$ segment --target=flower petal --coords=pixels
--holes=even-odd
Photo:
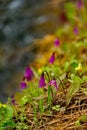
[[[11,97],[11,101],[14,106],[16,103],[13,95]]]
[[[46,85],[44,75],[44,73],[42,73],[42,74],[39,81],[39,87],[41,88],[45,86]]]
[[[75,27],[74,30],[73,30],[75,35],[77,35],[79,32],[77,27]]]
[[[49,60],[50,63],[53,64],[55,60],[55,53],[53,52]]]
[[[56,80],[51,80],[49,84],[52,86],[54,86],[57,90],[58,88],[58,86]]]
[[[82,8],[83,4],[82,0],[78,0],[77,5],[77,6],[79,9]]]
[[[32,69],[28,66],[27,65],[24,76],[26,80],[27,78],[28,82],[30,80],[32,80],[33,74],[33,73]]]
[[[24,81],[22,81],[21,84],[21,89],[25,89],[27,86],[26,82]]]
[[[60,41],[57,37],[54,41],[54,45],[57,46],[61,45],[60,44]]]

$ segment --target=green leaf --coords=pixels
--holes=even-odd
[[[52,103],[52,91],[51,86],[48,86],[48,105],[51,105]]]
[[[78,119],[75,123],[76,126],[80,126],[81,124],[79,120]]]
[[[87,120],[87,115],[82,115],[80,121],[81,122],[86,122]]]
[[[73,96],[77,91],[78,93],[79,88],[80,90],[80,85],[81,81],[80,77],[73,75],[72,80],[73,80],[73,84],[72,82],[71,85],[67,93],[66,98],[66,104],[68,105],[70,102]]]
[[[45,109],[44,105],[44,101],[42,100],[43,99],[39,100],[39,108],[41,113],[43,113]]]
[[[77,68],[79,64],[76,60],[72,60],[70,66],[71,72],[74,73],[75,73],[75,69]]]
[[[20,102],[22,105],[26,104],[28,102],[28,98],[25,94],[25,96],[23,96]]]
[[[60,111],[60,105],[56,105],[52,107],[53,110]]]
[[[0,111],[0,129],[3,130],[4,130],[8,127],[13,127],[11,128],[15,127],[15,124],[13,120],[12,121],[13,114],[13,110],[11,106],[7,105],[6,105],[5,109],[3,106],[2,109]]]
[[[83,89],[82,90],[85,95],[87,95],[87,88]]]
[[[87,82],[87,76],[83,76],[82,78],[82,82]]]
[[[15,123],[11,120],[4,122],[3,125],[4,128],[9,127],[15,127]]]
[[[74,22],[74,17],[76,12],[75,11],[74,5],[71,3],[67,3],[65,6],[66,10],[67,14],[66,12],[68,19],[72,22]]]
[[[64,72],[67,71],[70,64],[69,62],[65,62],[64,67]]]
[[[75,68],[78,67],[78,63],[75,61],[73,61],[71,65],[74,69]]]

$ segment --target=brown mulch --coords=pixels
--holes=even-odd
[[[57,93],[56,102],[56,104],[60,105],[61,107],[59,112],[52,110],[51,109],[52,114],[46,114],[46,112],[42,114],[38,111],[37,114],[37,119],[35,122],[34,119],[32,107],[28,104],[26,104],[25,109],[25,114],[26,118],[25,123],[29,126],[30,130],[87,130],[87,120],[83,121],[81,117],[84,115],[87,116],[87,96],[80,90],[79,92],[74,95],[69,105],[67,107],[65,104],[64,94],[63,92],[59,93]],[[20,113],[18,108],[20,107],[18,105],[17,108],[18,113]],[[78,120],[80,123],[80,125],[78,125]],[[17,122],[16,118],[15,121]]]

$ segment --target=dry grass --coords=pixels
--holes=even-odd
[[[42,114],[41,115],[39,111],[38,110],[37,116],[37,120],[36,122],[33,120],[34,116],[32,107],[28,104],[27,103],[25,107],[25,111],[26,121],[25,119],[26,124],[30,127],[30,130],[87,130],[87,120],[83,121],[82,120],[82,116],[85,115],[87,116],[87,96],[80,90],[79,92],[74,95],[69,105],[67,107],[65,103],[64,93],[62,92],[57,93],[56,102],[54,103],[59,104],[60,104],[61,108],[59,112],[51,110],[52,114],[46,114],[46,112]],[[19,110],[20,110],[18,106],[16,106],[17,108],[18,113],[20,114]],[[80,125],[76,124],[77,121],[81,122],[80,123]],[[17,122],[16,118],[15,121]]]

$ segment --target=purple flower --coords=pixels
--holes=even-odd
[[[28,66],[27,66],[25,71],[24,78],[28,80],[29,82],[31,80],[33,76],[33,72],[31,68]]]
[[[49,84],[52,86],[54,86],[57,90],[58,88],[58,86],[56,80],[52,79],[54,80],[51,80]]]
[[[75,27],[73,31],[76,36],[79,32],[77,27]]]
[[[68,21],[67,17],[65,12],[61,12],[60,17],[59,15],[60,22],[64,23]]]
[[[53,52],[49,60],[50,63],[53,64],[55,60],[55,52]]]
[[[77,6],[79,9],[82,8],[83,4],[82,0],[78,0],[77,5]]]
[[[57,37],[54,41],[54,45],[57,46],[61,45],[60,44],[60,41]]]
[[[46,85],[44,75],[44,73],[42,73],[42,74],[39,81],[39,87],[41,88],[45,86]]]
[[[26,82],[24,81],[22,81],[21,84],[21,89],[25,89],[27,86]]]
[[[14,106],[16,103],[13,95],[11,97],[11,101]]]

